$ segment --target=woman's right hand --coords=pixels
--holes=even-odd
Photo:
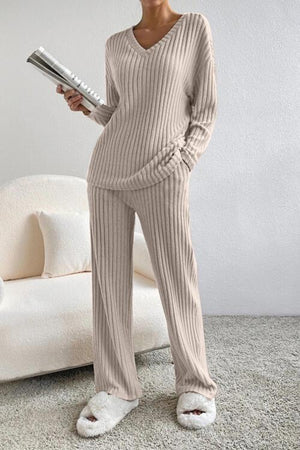
[[[64,96],[64,98],[67,103],[69,107],[72,111],[79,111],[83,112],[84,115],[89,115],[90,111],[83,105],[81,103],[83,97],[82,96],[79,92],[74,89],[69,89],[64,92],[62,88],[62,85],[57,85],[56,90],[57,93],[65,95]]]

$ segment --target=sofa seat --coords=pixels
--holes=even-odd
[[[37,276],[5,281],[5,296],[0,305],[0,381],[4,382],[85,365],[92,364],[93,360],[92,349],[92,294],[91,271],[53,278],[43,278]],[[169,345],[169,341],[166,323],[156,283],[152,280],[134,272],[133,289],[133,336],[135,353],[148,351]]]

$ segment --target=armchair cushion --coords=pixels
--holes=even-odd
[[[43,238],[44,246],[44,268],[41,277],[46,278],[60,276],[87,271],[91,271],[91,247],[90,240],[89,217],[88,211],[84,211],[80,212],[76,211],[56,212],[36,211]]]

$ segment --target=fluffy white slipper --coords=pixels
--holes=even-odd
[[[115,396],[104,391],[100,391],[90,399],[86,406],[82,410],[76,424],[77,432],[83,437],[92,437],[97,436],[111,430],[119,421],[134,408],[138,406],[139,400],[138,398],[134,400],[126,400]],[[89,416],[93,416],[98,420],[92,421],[88,419]]]
[[[215,398],[209,399],[203,395],[199,393],[193,392],[185,392],[180,395],[177,404],[176,413],[177,411],[177,419],[179,423],[183,426],[187,428],[196,429],[206,426],[210,424],[215,420],[216,414]],[[184,411],[191,411],[195,409],[198,409],[204,411],[199,415],[192,413],[188,413],[184,414]]]

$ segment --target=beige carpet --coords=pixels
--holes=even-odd
[[[204,449],[284,449],[289,450],[299,448],[299,389],[297,343],[299,347],[299,317],[204,316],[204,322],[208,362],[211,374],[220,388],[217,397],[217,417],[215,423],[204,429],[195,431],[182,428],[176,421],[176,397],[174,389],[174,368],[169,348],[143,354],[136,355],[138,374],[145,393],[138,406],[109,433],[101,437],[83,439],[77,435],[75,425],[79,413],[89,398],[94,394],[93,367],[89,366],[0,385],[1,402],[0,409],[0,448],[4,450],[49,449],[55,450],[74,449],[128,449],[132,450],[149,449]]]

